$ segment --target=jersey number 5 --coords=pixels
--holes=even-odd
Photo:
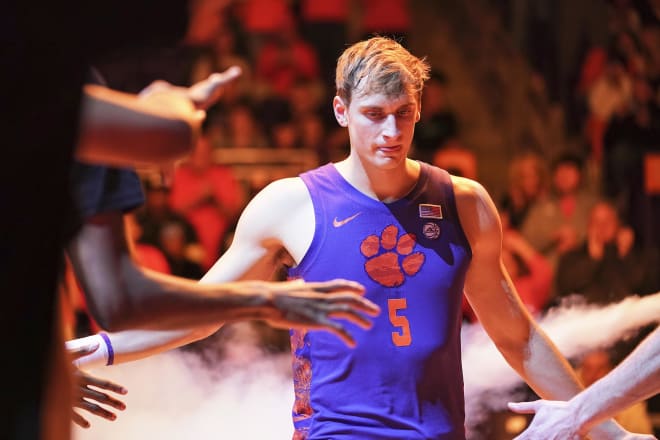
[[[393,326],[399,328],[399,330],[391,333],[393,343],[397,346],[401,347],[410,345],[412,340],[409,322],[405,316],[396,314],[398,311],[407,308],[406,298],[396,298],[394,299],[388,299],[388,305],[389,319]]]

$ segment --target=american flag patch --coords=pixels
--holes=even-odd
[[[443,218],[442,209],[440,205],[428,204],[419,204],[419,214],[420,218],[424,218],[441,219]]]

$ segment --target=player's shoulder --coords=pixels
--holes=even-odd
[[[466,203],[472,203],[490,200],[490,196],[484,186],[475,180],[458,176],[452,175],[450,176],[456,201],[457,204]]]
[[[451,176],[454,191],[456,207],[459,215],[461,224],[474,250],[477,244],[488,240],[489,236],[496,240],[499,236],[497,232],[500,227],[498,211],[492,199],[482,184],[471,179],[455,176]]]
[[[249,205],[262,207],[264,209],[276,209],[280,211],[284,208],[293,208],[301,203],[305,203],[310,199],[309,194],[303,180],[299,177],[288,177],[275,180],[269,183],[254,196]]]
[[[300,177],[296,176],[297,177],[291,177],[281,178],[273,181],[264,186],[264,187],[258,194],[259,197],[280,198],[285,198],[289,199],[292,197],[299,197],[307,193],[306,187],[303,181]]]

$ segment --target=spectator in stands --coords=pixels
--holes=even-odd
[[[434,153],[450,140],[456,138],[458,131],[458,124],[456,116],[449,106],[447,100],[447,88],[448,80],[442,71],[434,70],[426,83],[422,100],[423,111],[416,127],[414,137],[414,153],[416,158],[426,161],[431,161]]]
[[[300,142],[299,135],[296,124],[292,120],[283,120],[279,121],[272,126],[270,134],[272,148],[286,150],[296,149],[300,147]]]
[[[330,157],[323,153],[327,151],[326,144],[326,129],[322,119],[318,114],[313,113],[303,116],[298,122],[298,129],[300,136],[301,147],[310,151],[316,152],[319,157],[319,161],[321,161],[321,156],[326,163]]]
[[[282,23],[288,23],[292,18],[292,12],[288,0],[244,0],[238,3],[237,12],[238,17],[243,25],[248,41],[248,49],[250,62],[254,65],[261,49],[265,42],[276,36],[280,32]]]
[[[350,17],[352,0],[336,0],[332,1],[322,0],[300,0],[300,13],[303,35],[308,42],[315,47],[318,55],[324,89],[333,94],[335,85],[334,81],[335,63],[348,40],[348,24]]]
[[[596,196],[587,189],[583,182],[583,170],[584,162],[580,157],[570,153],[565,153],[556,159],[551,170],[551,189],[549,194],[533,203],[521,227],[521,232],[534,248],[546,256],[555,268],[560,255],[576,247],[585,238],[589,213],[596,200]]]
[[[184,217],[172,209],[169,204],[169,188],[160,183],[153,183],[151,179],[144,179],[145,197],[145,204],[136,211],[135,216],[141,230],[139,241],[140,243],[160,248],[160,233],[165,224],[176,223],[180,224],[185,232],[185,237],[187,246],[190,251],[202,256],[203,252],[194,228]]]
[[[230,168],[213,162],[212,148],[207,137],[202,134],[193,153],[189,159],[177,167],[173,178],[170,196],[170,204],[172,208],[186,218],[194,228],[204,250],[204,258],[201,265],[206,271],[217,260],[222,238],[228,226],[233,223],[244,204],[244,198],[243,189]]]
[[[129,237],[133,247],[135,261],[140,266],[158,272],[172,274],[170,267],[166,258],[162,251],[157,247],[153,245],[141,242],[141,238],[143,230],[136,217],[135,213],[131,212],[124,215],[126,231]]]
[[[635,238],[632,229],[621,224],[617,211],[611,203],[599,200],[590,211],[586,239],[579,247],[561,256],[556,274],[557,293],[561,297],[577,294],[588,303],[605,304],[619,301],[632,294],[648,294],[658,289],[657,261],[650,255],[639,252],[635,247]]]
[[[533,248],[521,234],[507,225],[504,229],[503,242],[503,262],[512,279],[521,299],[531,313],[536,316],[544,311],[550,299],[551,290],[554,273],[552,267],[546,258]]]
[[[264,133],[264,128],[255,115],[253,104],[245,98],[235,103],[232,107],[227,109],[227,114],[221,116],[222,118],[218,123],[219,130],[211,141],[214,148],[262,148],[270,146]]]
[[[162,226],[160,233],[160,245],[169,268],[173,275],[195,280],[199,280],[203,276],[204,272],[200,264],[195,260],[196,256],[191,256],[186,241],[185,231],[182,224],[175,222],[169,222]]]
[[[610,120],[615,113],[621,113],[631,105],[633,84],[632,79],[619,59],[609,59],[602,74],[597,77],[587,92],[588,115],[585,129],[587,138],[591,149],[590,153],[594,161],[598,164],[602,162],[603,148],[603,139]]]
[[[410,31],[412,23],[409,0],[358,0],[359,18],[360,39],[368,38],[377,34],[388,36],[396,40],[406,47],[408,44],[408,35]]]
[[[547,171],[545,161],[541,155],[531,151],[515,154],[508,166],[508,183],[506,191],[500,203],[502,211],[507,215],[510,226],[515,229],[519,229],[524,221],[532,204],[544,196],[546,192],[547,180]]]
[[[327,97],[326,90],[320,86],[318,81],[303,79],[298,79],[292,86],[289,93],[285,99],[293,118],[298,120],[309,114],[327,110],[326,101]]]
[[[318,54],[313,46],[300,37],[297,27],[297,23],[291,18],[280,24],[277,34],[267,40],[261,47],[257,54],[255,78],[258,82],[265,84],[272,94],[281,97],[287,97],[296,81],[301,80],[315,81],[320,82],[320,70],[318,58]]]
[[[461,144],[456,140],[447,143],[444,147],[437,150],[432,157],[432,164],[446,170],[451,174],[472,179],[476,179],[478,174],[477,165],[477,158],[474,152]]]

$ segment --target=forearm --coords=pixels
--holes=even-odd
[[[621,411],[633,404],[648,398],[660,392],[660,331],[658,328],[650,335],[620,364],[616,368],[569,401],[569,410],[576,415],[582,433],[587,433],[595,425],[601,421],[614,416]]]
[[[74,351],[80,347],[92,344],[98,344],[98,348],[93,352],[74,361],[77,367],[85,369],[130,362],[167,351],[204,338],[218,330],[218,326],[211,327],[201,327],[189,330],[158,331],[154,330],[130,330],[113,333],[101,333],[67,341],[66,346],[68,350]]]
[[[125,253],[118,263],[118,279],[109,285],[92,287],[98,294],[93,294],[88,302],[90,310],[101,326],[111,331],[139,329],[168,330],[248,319],[268,319],[268,312],[272,311],[272,299],[268,290],[260,287],[262,283],[256,282],[209,284],[163,274],[138,267],[130,256]]]
[[[545,399],[556,400],[568,400],[581,390],[582,386],[574,371],[568,362],[561,354],[555,345],[537,325],[530,323],[528,338],[525,345],[509,353],[503,352],[504,356],[513,368],[517,370],[531,388],[540,396]]]
[[[108,89],[100,86],[85,86],[79,141],[76,152],[78,159],[89,162],[121,166],[133,166],[137,164],[157,164],[170,163],[186,155],[191,152],[200,129],[203,113],[196,110],[190,100],[180,95],[164,93],[146,98],[142,98]]]
[[[583,388],[574,371],[570,365],[540,328],[533,326],[530,330],[528,343],[522,350],[518,350],[511,356],[505,356],[512,367],[518,371],[528,384],[540,397],[550,400],[569,400],[578,394]],[[595,439],[619,438],[624,431],[614,420],[606,420],[595,426],[593,425],[589,428]],[[520,369],[516,368],[518,364]]]
[[[89,310],[102,328],[112,331],[131,329],[152,329],[165,330],[191,327],[241,319],[248,317],[253,319],[268,318],[267,312],[273,311],[271,293],[261,282],[237,283],[220,283],[230,278],[215,278],[213,283],[196,281],[174,276],[161,274],[138,267],[130,253],[129,244],[126,239],[122,214],[113,212],[96,216],[88,221],[72,241],[68,249],[71,262],[86,298]],[[251,279],[268,279],[267,274],[251,272]],[[230,279],[240,279],[243,275],[239,267]]]
[[[123,273],[134,280],[128,283],[127,293],[132,301],[131,309],[136,318],[125,325],[129,328],[144,328],[169,329],[211,324],[221,322],[231,322],[249,319],[268,319],[275,310],[272,289],[268,288],[267,283],[260,281],[245,281],[213,283],[203,279],[199,282],[163,274],[136,267],[131,258],[125,257]],[[153,323],[145,314],[152,314],[159,323]]]
[[[510,278],[497,263],[482,264],[479,271],[469,271],[466,293],[483,327],[507,362],[529,385],[538,395],[550,400],[568,400],[581,389],[578,379],[570,365],[543,331],[534,321],[520,299]]]
[[[79,361],[81,366],[94,367],[107,364],[110,357],[110,364],[122,363],[136,360],[176,348],[204,338],[216,332],[224,322],[247,319],[268,318],[268,313],[272,308],[265,290],[263,296],[256,287],[257,283],[226,283],[217,285],[205,280],[199,282],[161,274],[139,268],[134,263],[128,253],[120,258],[118,279],[122,280],[121,295],[105,292],[101,295],[96,294],[92,297],[113,301],[122,296],[127,303],[101,305],[95,302],[96,308],[117,309],[108,326],[114,331],[103,336],[93,335],[101,349]],[[85,341],[76,340],[69,343],[74,345]]]
[[[541,397],[548,400],[570,400],[581,392],[583,387],[571,366],[552,342],[539,327],[533,325],[530,329],[528,342],[522,350],[517,350],[509,357],[504,355],[515,370],[516,365],[520,365],[519,373],[536,393]],[[616,422],[605,417],[591,424],[585,428],[596,438],[618,438],[624,431]]]

